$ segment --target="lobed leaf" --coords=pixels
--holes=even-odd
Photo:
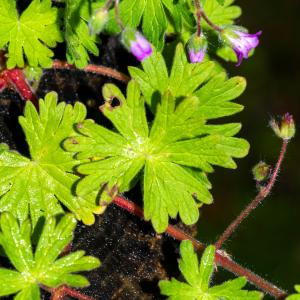
[[[89,30],[88,23],[90,16],[90,4],[89,0],[65,0],[66,6],[64,12],[64,24],[65,28],[64,35],[66,43],[67,49],[66,48],[67,54],[66,52],[67,59],[70,64],[74,64],[78,68],[83,68],[88,64],[89,60],[89,52],[97,56],[99,55],[99,51],[97,45],[97,40],[95,35],[91,35]]]
[[[154,112],[159,98],[156,94],[162,94],[169,90],[176,98],[196,96],[199,100],[200,105],[199,110],[199,117],[205,119],[217,118],[234,114],[242,110],[242,106],[238,104],[229,102],[238,97],[244,90],[246,86],[246,82],[244,78],[240,77],[235,77],[228,79],[225,72],[221,72],[215,73],[215,64],[211,61],[198,64],[192,64],[188,62],[182,44],[178,44],[176,50],[170,74],[169,77],[165,61],[160,53],[156,52],[150,57],[144,60],[142,64],[144,70],[134,67],[129,67],[130,74],[139,84],[148,105]]]
[[[84,256],[84,251],[76,251],[60,258],[58,258],[65,248],[70,243],[73,238],[73,232],[77,223],[73,215],[65,214],[57,224],[55,218],[49,218],[46,220],[34,254],[31,242],[31,225],[28,220],[21,224],[9,213],[3,213],[0,218],[0,243],[5,253],[16,270],[9,270],[4,268],[0,268],[0,296],[5,296],[17,294],[14,298],[18,300],[25,299],[40,300],[40,292],[39,285],[43,285],[50,288],[58,287],[65,284],[74,287],[84,287],[89,285],[88,280],[84,277],[75,273],[83,271],[89,271],[100,266],[99,260],[93,257]]]
[[[170,300],[217,300],[221,299],[228,300],[236,299],[239,300],[246,299],[250,300],[259,299],[263,297],[262,293],[254,291],[241,290],[246,285],[247,281],[243,276],[236,279],[228,281],[220,285],[210,287],[210,282],[214,269],[215,246],[208,246],[204,252],[201,259],[200,266],[199,265],[198,259],[191,242],[187,240],[182,242],[180,246],[181,259],[179,261],[179,268],[187,283],[178,281],[172,277],[171,281],[163,280],[158,283],[162,294],[168,296]]]
[[[62,42],[62,38],[59,26],[58,17],[58,12],[57,8],[51,7],[51,0],[33,0],[19,18],[15,0],[0,0],[0,48],[8,46],[8,53],[7,68],[24,67],[24,54],[29,65],[35,67],[39,66],[43,67],[47,67],[51,66],[51,58],[53,54],[49,47],[54,48],[58,42]]]
[[[83,197],[92,192],[104,192],[100,205],[106,206],[116,192],[124,192],[129,190],[140,178],[143,183],[144,195],[144,212],[146,220],[151,220],[156,231],[163,232],[167,226],[169,217],[175,218],[178,214],[185,224],[193,224],[198,220],[199,214],[198,207],[204,203],[208,204],[212,202],[212,197],[209,191],[211,186],[204,172],[213,172],[212,164],[230,168],[236,168],[233,157],[242,157],[246,155],[249,147],[247,142],[242,139],[231,137],[240,130],[240,124],[214,125],[206,125],[204,118],[199,117],[199,99],[194,96],[185,98],[178,103],[172,93],[172,88],[164,93],[160,100],[156,105],[156,112],[154,120],[150,127],[147,122],[144,100],[141,96],[138,83],[133,80],[128,85],[126,99],[115,85],[108,84],[103,87],[103,94],[106,101],[101,108],[102,112],[112,123],[117,132],[105,128],[88,119],[76,125],[79,136],[72,136],[64,142],[64,147],[73,153],[77,152],[77,159],[90,161],[82,163],[77,167],[77,171],[84,176],[76,187],[76,194]],[[113,99],[118,99],[120,105],[112,107]],[[200,76],[200,70],[198,78],[205,78]],[[110,195],[110,199],[105,196]]]
[[[73,168],[80,162],[74,158],[74,153],[64,151],[61,146],[62,141],[69,136],[75,134],[73,126],[84,119],[86,114],[86,109],[82,104],[76,103],[74,107],[61,103],[57,104],[57,96],[54,92],[46,95],[45,100],[40,100],[39,105],[40,110],[39,114],[31,102],[27,102],[24,113],[24,117],[20,117],[19,121],[24,131],[29,147],[31,159],[26,157],[16,152],[6,149],[0,152],[0,211],[9,211],[23,223],[30,214],[34,227],[39,218],[43,216],[47,217],[59,214],[63,212],[60,202],[76,215],[77,219],[82,220],[87,224],[92,224],[94,221],[93,213],[97,213],[99,209],[97,205],[97,194],[93,193],[83,197],[79,197],[73,194],[72,189],[79,177],[73,174]]]
[[[186,31],[195,32],[196,24],[194,14],[195,9],[193,3],[183,0],[174,1],[168,0],[124,0],[120,2],[119,8],[121,21],[127,26],[135,29],[141,27],[148,40],[153,43],[153,44],[158,51],[162,50],[166,33],[175,33],[179,35]],[[211,0],[207,1],[202,1],[204,10],[210,19],[218,25],[222,26],[223,25],[232,24],[236,18],[240,16],[241,12],[240,7],[231,4],[235,1],[233,0]],[[106,29],[111,33],[116,33],[121,32],[115,18],[115,12],[113,8],[110,12],[110,18]],[[208,26],[203,20],[203,25],[207,30]]]
[[[235,19],[237,19],[241,14],[241,10],[239,6],[233,5],[232,5],[235,1],[236,0],[204,0],[203,7],[203,8],[205,12],[209,17],[211,21],[219,26],[230,25],[228,24],[233,24]],[[203,21],[205,26],[208,26],[205,21]],[[220,1],[224,2],[220,4]]]

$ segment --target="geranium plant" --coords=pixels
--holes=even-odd
[[[242,11],[230,0],[106,0],[31,0],[27,5],[15,0],[0,0],[0,38],[1,58],[0,91],[14,90],[22,100],[22,112],[14,126],[24,133],[23,148],[12,149],[5,143],[0,144],[0,296],[35,300],[50,296],[53,300],[67,297],[90,300],[97,299],[79,290],[89,285],[89,281],[78,272],[86,271],[101,272],[100,257],[85,256],[85,252],[73,247],[73,231],[81,225],[86,229],[103,218],[113,204],[153,225],[149,232],[163,238],[168,235],[181,242],[179,267],[182,277],[175,273],[162,275],[156,286],[162,294],[153,296],[179,300],[200,299],[262,299],[266,293],[275,298],[300,299],[300,294],[292,295],[235,262],[222,247],[240,224],[269,194],[275,182],[289,143],[296,133],[292,115],[286,112],[279,121],[271,120],[270,126],[283,143],[276,165],[272,168],[262,161],[252,169],[258,188],[258,194],[228,227],[213,245],[206,245],[188,234],[189,226],[197,224],[202,205],[217,205],[218,201],[213,201],[213,188],[209,178],[216,166],[237,169],[237,160],[248,155],[249,143],[239,135],[242,124],[229,122],[224,118],[240,112],[244,107],[235,102],[247,86],[244,77],[230,77],[220,60],[234,62],[238,66],[251,55],[259,44],[262,31],[251,35],[246,28],[234,24]],[[43,99],[37,99],[36,90],[45,69],[50,70],[75,70],[98,75],[108,79],[98,89],[104,100],[99,109],[70,99],[71,104],[60,100],[55,90],[47,93]],[[121,62],[127,70],[127,75],[107,66],[90,63],[102,57],[100,46],[113,36],[133,57],[123,54],[130,60]],[[215,285],[210,278],[219,265],[238,277]],[[132,201],[127,198],[133,190],[139,198]],[[92,118],[96,111],[102,118]],[[196,252],[203,257],[200,262]]]

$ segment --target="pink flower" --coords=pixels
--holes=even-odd
[[[189,50],[189,58],[191,63],[198,63],[202,62],[205,56],[205,50],[201,49],[203,50],[199,50],[198,52],[194,52],[193,50]]]
[[[203,61],[207,48],[207,42],[204,36],[203,35],[199,36],[198,37],[195,33],[190,39],[188,43],[188,50],[189,58],[191,63],[199,63]]]
[[[239,27],[230,27],[232,28],[225,29],[223,30],[222,35],[222,36],[227,44],[230,45],[236,54],[238,60],[237,67],[241,64],[243,59],[247,59],[250,51],[255,48],[259,45],[259,37],[262,33],[262,31],[260,31],[255,34],[250,34],[244,31],[244,29]]]
[[[152,54],[152,49],[151,44],[139,33],[137,31],[135,35],[136,39],[130,42],[130,49],[133,55],[140,61],[142,61],[146,58]]]
[[[153,51],[151,43],[147,41],[147,40],[143,35],[136,31],[132,29],[126,28],[123,32],[122,38],[122,42],[126,47],[139,61],[143,61],[143,60],[151,55]]]

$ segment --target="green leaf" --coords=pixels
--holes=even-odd
[[[1,13],[0,18],[0,48],[8,46],[8,55],[7,68],[24,67],[24,60],[23,56],[25,56],[29,65],[35,67],[39,66],[43,67],[47,67],[51,66],[51,57],[53,56],[53,52],[48,47],[54,48],[57,42],[62,42],[62,38],[59,27],[57,8],[51,7],[51,0],[33,0],[19,18],[15,0],[0,0],[0,9]]]
[[[231,115],[241,111],[243,108],[243,106],[235,103],[229,102],[242,94],[246,87],[246,80],[242,77],[234,77],[228,80],[225,73],[220,73],[212,78],[209,82],[197,91],[195,93],[199,100],[200,107],[199,108],[199,112],[200,116],[206,119],[213,119]]]
[[[191,242],[187,240],[182,242],[180,246],[181,259],[179,261],[179,268],[183,276],[188,283],[180,282],[173,278],[169,281],[163,280],[158,283],[162,294],[168,296],[170,300],[233,300],[231,299],[240,300],[244,299],[249,300],[262,299],[262,293],[254,291],[241,290],[246,285],[247,281],[243,276],[236,279],[228,281],[220,285],[210,287],[209,285],[214,269],[215,246],[208,246],[205,250],[203,254],[199,265],[198,259]]]
[[[130,74],[139,84],[147,103],[154,112],[158,100],[157,93],[162,94],[169,89],[176,98],[184,97],[195,96],[199,99],[199,116],[205,119],[213,119],[234,114],[242,110],[244,106],[230,102],[242,94],[246,86],[246,80],[242,77],[235,77],[228,79],[225,72],[214,73],[215,64],[210,61],[198,64],[192,64],[188,62],[182,45],[178,44],[175,55],[169,77],[165,61],[160,53],[156,52],[150,57],[144,60],[142,64],[144,71],[138,68],[133,67],[129,67]]]
[[[76,224],[75,218],[70,214],[64,215],[57,224],[55,218],[50,218],[46,219],[43,229],[34,254],[32,250],[30,232],[31,234],[31,225],[28,220],[21,224],[9,213],[2,213],[0,220],[0,244],[3,248],[5,253],[16,270],[9,270],[4,268],[0,268],[0,296],[5,296],[17,294],[14,299],[21,300],[40,300],[40,293],[39,284],[51,288],[57,287],[66,284],[73,287],[86,287],[89,283],[86,278],[75,273],[86,271],[99,267],[100,261],[94,257],[84,256],[84,251],[76,251],[60,258],[58,258],[65,248],[73,240],[73,234]]]
[[[76,169],[80,174],[85,175],[79,182],[76,188],[77,195],[83,197],[92,192],[98,192],[100,188],[113,196],[116,191],[123,192],[127,191],[136,183],[137,179],[143,180],[144,194],[144,212],[146,220],[151,220],[156,231],[162,232],[167,228],[169,216],[175,218],[178,213],[184,224],[193,224],[197,221],[199,216],[198,207],[204,203],[208,204],[212,202],[212,197],[209,191],[211,186],[204,173],[213,171],[212,165],[235,168],[233,157],[242,157],[246,155],[249,147],[247,141],[231,136],[239,132],[240,124],[214,125],[206,125],[205,119],[199,116],[199,99],[193,96],[182,99],[178,103],[170,90],[165,92],[157,104],[155,118],[150,129],[146,117],[144,99],[141,95],[138,83],[133,80],[128,85],[126,99],[115,85],[108,84],[103,87],[103,94],[106,101],[101,108],[102,112],[113,124],[117,132],[109,130],[95,123],[91,120],[87,120],[77,125],[79,136],[71,137],[63,144],[68,151],[77,152],[77,159],[82,160],[89,159],[89,162],[80,164]],[[121,105],[112,108],[111,101],[117,98]],[[175,88],[175,82],[171,87],[180,96],[183,90]],[[101,203],[105,206],[110,199],[104,198]],[[189,86],[196,86],[191,80]],[[204,77],[199,75],[198,80]]]
[[[120,12],[120,17],[124,25],[133,28],[137,28],[141,22],[142,24],[142,28],[145,35],[153,45],[159,49],[162,49],[164,42],[164,35],[167,28],[167,20],[162,0],[123,0],[120,4],[119,8]],[[115,11],[111,10],[110,16],[110,20],[108,26],[108,30],[118,31],[120,30],[116,22],[115,17]]]
[[[78,181],[79,177],[73,174],[73,167],[80,163],[73,156],[74,154],[64,151],[61,146],[62,141],[69,136],[75,133],[73,128],[74,124],[83,121],[86,115],[86,109],[82,104],[78,103],[73,107],[64,103],[57,104],[57,94],[52,92],[46,95],[45,100],[40,100],[39,105],[39,115],[31,102],[27,102],[24,113],[24,117],[20,117],[19,121],[25,133],[26,139],[28,143],[30,152],[30,159],[16,152],[5,149],[0,153],[0,211],[9,211],[23,223],[30,214],[34,227],[41,216],[49,217],[63,212],[60,202],[76,215],[77,219],[82,220],[87,224],[92,224],[94,220],[93,212],[97,212],[99,208],[96,204],[96,193],[88,195],[84,198],[75,196],[72,192],[73,185]]]
[[[67,59],[70,64],[74,64],[78,68],[83,68],[88,64],[89,60],[89,56],[88,51],[95,55],[99,55],[99,51],[96,44],[97,40],[95,35],[90,35],[88,23],[90,16],[89,7],[89,0],[66,0],[65,15],[64,14],[65,33],[65,37],[67,48]]]
[[[203,8],[205,12],[211,21],[217,25],[220,26],[228,25],[233,24],[235,19],[239,18],[241,14],[241,10],[239,6],[233,5],[232,4],[236,1],[234,0],[205,0],[203,4]],[[209,26],[203,19],[203,25],[208,28]],[[221,3],[219,2],[223,2],[223,4]]]
[[[217,0],[217,1],[220,5],[224,5],[225,1],[226,0]]]
[[[300,285],[295,285],[295,290],[298,292],[295,294],[293,294],[287,297],[286,300],[300,300]]]

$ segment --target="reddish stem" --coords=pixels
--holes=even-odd
[[[248,205],[238,216],[227,228],[219,238],[215,245],[217,249],[220,249],[225,241],[232,235],[239,226],[241,222],[245,220],[253,210],[257,208],[260,203],[269,195],[274,185],[280,169],[283,160],[285,155],[288,143],[288,140],[283,140],[282,146],[280,152],[276,165],[273,171],[270,179],[266,187],[262,188],[254,199]]]
[[[215,30],[219,32],[222,32],[223,30],[223,29],[212,22],[208,17],[204,11],[202,7],[200,7],[200,12],[199,12],[200,14],[210,27],[211,27]]]
[[[78,291],[71,288],[67,286],[61,286],[61,287],[53,289],[49,289],[45,288],[44,289],[51,293],[51,300],[60,300],[64,299],[65,296],[69,296],[76,299],[81,300],[95,300],[95,299],[83,294],[82,294]]]
[[[88,72],[94,73],[113,78],[126,83],[130,80],[130,77],[118,71],[108,67],[98,65],[90,64],[81,70]],[[67,63],[67,62],[56,60],[54,60],[52,66],[53,69],[77,69],[72,65]]]
[[[196,33],[199,38],[201,35],[201,10],[200,1],[198,0],[194,0],[195,5],[196,9],[197,25],[197,31]]]
[[[14,69],[5,69],[1,74],[2,80],[6,81],[7,83],[12,85],[14,88],[25,101],[32,101],[37,107],[37,100],[28,82],[27,81],[23,72],[21,69],[16,68]]]
[[[227,270],[239,276],[245,276],[247,280],[266,293],[271,295],[276,298],[282,298],[286,296],[286,292],[282,290],[266,280],[247,269],[234,262],[231,258],[225,251],[217,250],[215,256],[215,262],[222,267]],[[176,226],[169,225],[165,232],[177,240],[181,241],[186,240],[190,240],[193,244],[196,250],[201,251],[205,249],[206,245],[199,241],[195,239],[183,231],[175,227]],[[144,217],[143,210],[137,205],[133,202],[126,199],[120,196],[116,196],[113,201],[114,204],[139,217],[142,218]]]

